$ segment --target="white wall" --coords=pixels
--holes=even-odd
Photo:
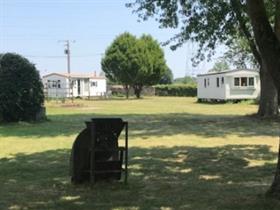
[[[90,88],[90,92],[91,96],[104,96],[106,94],[107,90],[107,86],[106,79],[90,79],[90,84],[91,82]],[[97,84],[97,86],[93,85],[93,83]]]
[[[103,96],[106,94],[107,88],[106,83],[106,79],[95,79],[73,78],[72,80],[74,81],[73,92],[74,97],[80,96],[80,97],[99,96]],[[78,79],[80,82],[80,94],[78,94]]]
[[[196,96],[200,99],[214,99],[225,100],[225,80],[223,84],[221,79],[225,77],[222,75],[208,75],[206,76],[198,76],[197,80],[198,84],[198,96]],[[217,87],[217,78],[219,78],[219,87]],[[206,80],[206,88],[205,85],[205,78]]]

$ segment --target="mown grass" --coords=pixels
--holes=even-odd
[[[175,209],[231,210],[236,209],[253,210],[280,209],[280,202],[265,198],[264,194],[271,184],[276,163],[278,144],[279,120],[262,120],[251,116],[257,109],[256,105],[242,104],[197,104],[194,98],[167,98],[153,97],[140,100],[120,100],[76,101],[75,106],[48,101],[47,106],[49,121],[37,124],[23,123],[0,125],[0,209],[63,209],[67,210],[86,209],[110,210],[114,209]],[[95,184],[92,188],[86,185],[75,186],[70,183],[69,174],[69,157],[72,144],[77,134],[85,127],[84,121],[97,116],[120,116],[129,122],[129,181],[128,186],[118,182],[102,183]]]

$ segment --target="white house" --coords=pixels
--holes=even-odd
[[[260,83],[259,72],[254,70],[231,70],[222,72],[214,73],[210,73],[197,75],[198,91],[198,100],[230,100],[251,99],[255,99],[259,97],[260,91]]]
[[[43,82],[46,96],[54,98],[78,97],[84,97],[103,96],[106,94],[107,86],[105,77],[99,77],[95,74],[69,74],[55,73],[51,73],[43,76]]]

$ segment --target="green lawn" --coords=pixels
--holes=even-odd
[[[264,194],[271,183],[276,163],[278,144],[279,121],[273,120],[260,120],[250,116],[257,111],[256,105],[242,104],[197,104],[194,98],[181,98],[155,97],[135,100],[76,101],[74,106],[53,102],[47,103],[47,111],[50,121],[38,124],[20,123],[0,126],[0,209],[31,209],[38,210],[42,209],[89,210],[133,209],[138,210],[152,209],[171,210],[183,209],[202,210],[234,210],[238,209],[263,210],[280,210],[280,201],[265,199]],[[129,122],[129,182],[127,186],[121,183],[98,183],[91,188],[85,185],[81,186],[74,186],[70,183],[69,170],[69,157],[72,144],[77,134],[85,127],[84,121],[96,116],[120,116]]]

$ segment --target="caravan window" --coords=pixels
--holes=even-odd
[[[249,77],[249,86],[254,86],[254,77]]]
[[[234,86],[240,86],[240,78],[234,78]]]
[[[91,87],[97,87],[97,81],[93,82],[91,82]]]
[[[234,79],[234,86],[238,86],[245,87],[252,86],[250,87],[254,86],[255,81],[254,78],[255,77],[237,77],[235,78]]]
[[[241,86],[248,86],[247,81],[247,77],[241,77]]]
[[[57,87],[60,88],[61,88],[60,80],[58,80],[57,83]]]
[[[51,88],[51,81],[49,79],[47,82],[47,87],[50,88]]]
[[[52,81],[52,87],[55,88],[57,87],[57,82],[56,81]]]

